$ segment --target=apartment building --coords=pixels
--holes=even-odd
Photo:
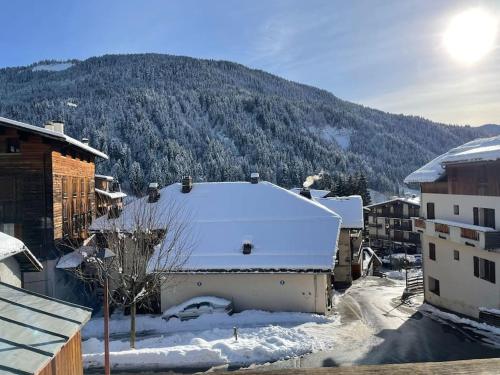
[[[500,282],[498,278],[500,271],[500,136],[472,141],[453,149],[433,160],[408,176],[405,183],[419,183],[421,187],[421,218],[413,219],[413,230],[421,235],[423,254],[425,300],[434,305],[476,318],[486,318],[497,313],[500,306]]]
[[[395,197],[390,200],[370,205],[366,207],[369,211],[365,213],[365,226],[370,245],[372,248],[381,252],[401,252],[416,253],[420,252],[420,239],[419,235],[412,232],[412,223],[411,218],[420,216],[420,201],[419,197],[413,196],[407,197]]]

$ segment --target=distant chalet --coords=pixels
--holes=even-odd
[[[61,254],[56,249],[56,244],[68,242],[79,245],[88,235],[88,228],[95,215],[95,202],[94,179],[96,158],[108,159],[107,155],[89,146],[86,140],[79,141],[64,134],[64,124],[60,122],[48,122],[44,128],[0,117],[0,195],[0,230],[23,241],[36,257],[43,263],[49,263]],[[42,293],[55,294],[56,283],[52,265],[48,267],[44,264],[44,272],[38,274],[34,279],[25,278],[26,287]]]

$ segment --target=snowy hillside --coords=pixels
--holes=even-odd
[[[378,191],[394,192],[401,183],[404,177],[442,152],[484,134],[473,128],[441,125],[418,117],[389,114],[341,100],[328,92],[289,81],[258,70],[252,70],[236,63],[154,54],[136,55],[111,55],[68,63],[44,62],[27,67],[0,69],[0,115],[6,117],[39,125],[50,119],[64,119],[66,131],[76,138],[88,137],[91,144],[110,155],[110,160],[98,165],[98,172],[110,173],[119,178],[126,188],[143,191],[149,181],[157,181],[163,186],[180,180],[182,175],[191,174],[196,181],[246,180],[251,172],[260,172],[262,178],[286,187],[301,186],[305,177],[323,170],[334,178],[360,171],[367,176],[370,187]]]

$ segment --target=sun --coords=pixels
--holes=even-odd
[[[497,30],[497,19],[491,14],[479,8],[473,8],[455,15],[450,21],[444,35],[443,41],[446,48],[452,57],[458,61],[465,64],[470,65],[477,62],[494,49]]]

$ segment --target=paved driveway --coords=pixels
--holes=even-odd
[[[274,368],[301,367],[326,367],[359,364],[376,364],[456,360],[480,358],[500,357],[500,350],[483,345],[458,327],[439,323],[418,311],[416,306],[422,302],[415,299],[413,306],[402,305],[399,299],[403,289],[403,283],[393,280],[370,277],[358,281],[339,298],[337,310],[341,316],[343,325],[335,335],[343,338],[335,341],[335,348],[331,350],[312,354],[290,360],[277,362],[268,366]]]

